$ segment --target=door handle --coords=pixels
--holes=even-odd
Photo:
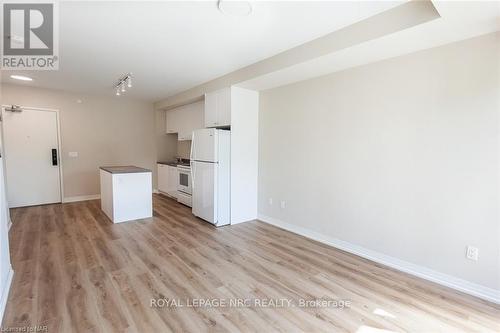
[[[52,164],[53,166],[57,166],[58,164],[57,149],[52,149]]]
[[[195,164],[191,159],[190,163],[191,169],[191,188],[194,189],[195,185]]]

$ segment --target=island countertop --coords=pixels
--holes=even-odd
[[[142,173],[147,172],[151,173],[152,171],[148,169],[142,168],[135,166],[101,166],[100,169],[113,174],[137,173]]]

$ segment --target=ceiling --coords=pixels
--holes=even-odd
[[[366,64],[406,54],[439,46],[474,37],[498,31],[500,30],[500,1],[432,1],[433,5],[439,14],[439,18],[390,34],[370,40],[324,55],[274,71],[270,71],[263,75],[254,77],[244,82],[238,82],[238,86],[256,90],[264,90],[323,75]]]
[[[113,84],[124,74],[132,71],[134,78],[134,87],[125,93],[125,96],[154,102],[264,59],[399,5],[406,1],[351,1],[345,2],[323,1],[314,2],[310,1],[285,2],[252,1],[253,13],[246,17],[227,16],[217,9],[217,1],[150,2],[142,1],[60,1],[60,62],[58,71],[27,71],[11,72],[7,74],[25,74],[35,79],[31,82],[21,83],[3,75],[3,81],[13,83],[85,93],[114,95]]]
[[[403,3],[363,20],[255,63],[251,65],[161,100],[155,103],[156,109],[168,109],[191,102],[202,97],[204,93],[232,85],[260,91],[383,60],[494,32],[500,31],[500,1],[423,1],[417,0]]]

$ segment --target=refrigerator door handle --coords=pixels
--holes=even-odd
[[[195,134],[193,130],[192,135],[192,142],[190,152],[190,161],[194,160],[193,159],[193,153],[195,142]]]
[[[190,152],[190,157],[191,175],[191,187],[194,188],[195,178],[195,174],[194,170],[195,168],[193,158],[193,153],[195,142],[195,134],[193,130],[192,135],[192,142]]]
[[[191,188],[193,192],[195,185],[195,164],[191,159],[190,163],[191,167]]]

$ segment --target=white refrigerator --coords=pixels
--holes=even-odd
[[[192,136],[191,153],[190,158],[192,178],[192,213],[196,216],[216,226],[221,226],[230,224],[230,131],[211,128],[205,129],[195,130]]]

